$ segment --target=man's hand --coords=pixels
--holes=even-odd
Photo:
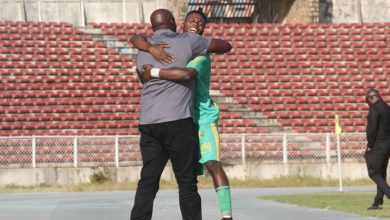
[[[172,54],[166,52],[164,48],[168,48],[171,46],[168,44],[163,44],[153,45],[149,42],[147,40],[145,36],[137,35],[133,35],[129,40],[135,47],[141,50],[151,53],[154,59],[164,65],[169,64],[174,62],[174,58]]]
[[[374,146],[370,146],[367,144],[366,152],[367,151],[371,151]]]
[[[141,77],[143,83],[145,83],[152,79],[151,74],[151,70],[153,67],[153,65],[147,64],[143,66],[142,73],[140,77]]]
[[[150,45],[150,48],[149,46],[148,50],[152,55],[154,59],[155,59],[162,64],[165,65],[169,64],[174,62],[174,56],[171,54],[165,51],[165,48],[169,48],[171,46],[167,44],[159,44],[157,45]]]

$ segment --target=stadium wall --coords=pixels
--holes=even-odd
[[[254,20],[255,22],[264,23],[318,23],[318,6],[319,8],[318,0],[283,0],[279,1],[268,0],[264,1],[256,1]]]
[[[87,22],[106,23],[142,23],[150,21],[149,17],[152,11],[158,8],[167,8],[167,0],[39,0],[24,0],[26,1],[18,0],[14,1],[8,0],[0,0],[0,21],[31,21],[38,22],[42,21],[49,22],[69,22],[76,26],[86,26]],[[170,0],[172,5],[174,0]]]
[[[43,21],[48,22],[52,21],[57,22],[69,22],[76,26],[86,26],[87,22],[104,23],[146,23],[150,22],[149,17],[152,11],[158,8],[167,8],[173,11],[178,22],[183,21],[188,9],[188,4],[189,0],[23,0],[0,0],[0,21],[32,21],[36,22]],[[319,22],[319,0],[284,0],[278,1],[268,0],[266,1],[257,1],[253,21],[261,23],[315,23]],[[356,23],[389,22],[390,18],[388,11],[390,7],[390,2],[385,0],[353,0],[349,1],[341,0],[331,0],[330,3],[333,23]]]
[[[30,169],[26,168],[10,169],[0,169],[0,185],[18,185],[29,186],[43,184],[53,184],[66,185],[84,183],[90,183],[90,178],[93,174],[101,172],[112,181],[117,183],[134,182],[138,181],[141,166],[131,166],[129,167],[93,167],[71,168],[36,168]],[[242,180],[251,179],[261,179],[263,180],[277,178],[283,176],[297,176],[319,178],[325,180],[338,180],[338,168],[337,163],[307,163],[303,161],[299,163],[284,164],[282,163],[249,163],[245,165],[223,165],[229,178]],[[368,176],[364,162],[344,162],[342,165],[342,178],[345,180],[356,180],[369,178]],[[174,174],[169,164],[164,171],[162,176],[162,180],[170,181],[174,181]]]
[[[333,23],[361,23],[384,22],[390,22],[390,14],[388,13],[390,6],[390,1],[384,0],[352,0],[348,1],[342,0],[332,0],[333,4]]]
[[[189,0],[167,0],[167,8],[171,10],[174,15],[176,19],[176,21],[184,21],[186,15],[188,11],[188,6]]]
[[[319,19],[318,13],[319,7],[318,0],[295,0],[293,4],[288,13],[283,23],[318,23]]]
[[[265,1],[256,1],[256,10],[254,18],[254,22],[265,23],[318,23],[320,14],[319,8],[320,2],[319,0],[280,0],[282,1],[265,0]],[[332,15],[332,23],[362,23],[385,22],[390,22],[390,15],[388,11],[390,7],[390,1],[382,0],[353,0],[349,1],[341,0],[324,0],[330,7],[330,12]],[[325,14],[329,12],[321,12]]]

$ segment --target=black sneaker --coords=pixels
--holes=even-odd
[[[368,210],[379,210],[383,209],[382,204],[372,204],[371,206],[366,209]]]
[[[233,220],[233,218],[231,217],[225,217],[221,218],[221,220]]]

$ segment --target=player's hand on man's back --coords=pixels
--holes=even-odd
[[[165,48],[169,48],[171,46],[168,44],[158,44],[156,45],[151,45],[149,49],[149,51],[152,55],[154,59],[155,59],[162,64],[165,65],[169,64],[174,62],[174,56],[166,51]]]

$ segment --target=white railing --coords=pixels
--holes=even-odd
[[[7,168],[21,167],[26,168],[49,167],[68,167],[109,166],[121,167],[142,164],[142,160],[139,145],[139,136],[31,136],[27,137],[0,137],[0,168]],[[337,136],[333,134],[316,134],[300,133],[298,134],[221,134],[221,159],[224,163],[245,165],[249,163],[299,163],[303,161],[308,162],[323,162],[330,163],[337,162],[338,155],[340,155],[340,161],[362,161],[366,144],[365,135],[362,133],[340,134],[340,151],[337,150]]]

